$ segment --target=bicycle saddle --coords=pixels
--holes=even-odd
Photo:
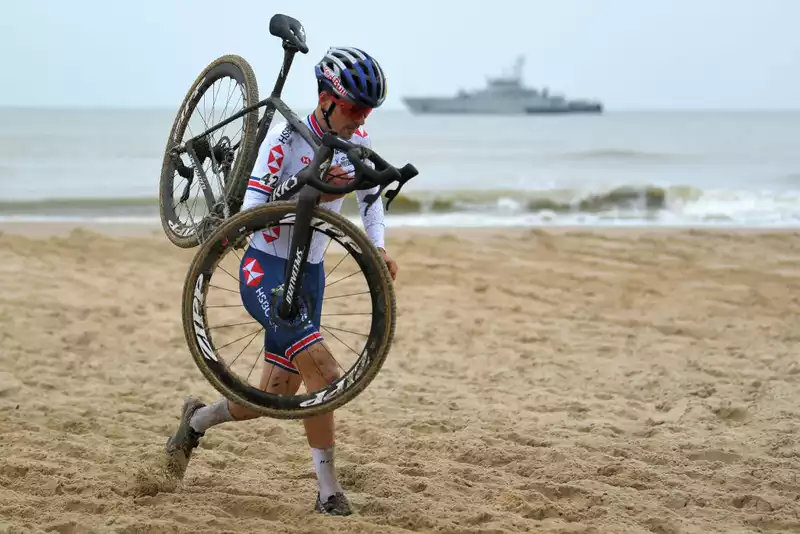
[[[269,25],[269,30],[271,34],[282,39],[289,44],[293,46],[303,53],[307,53],[309,49],[305,41],[306,37],[304,29],[302,25],[298,20],[283,14],[276,14],[271,17]]]

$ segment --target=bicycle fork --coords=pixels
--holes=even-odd
[[[292,318],[297,309],[295,305],[295,297],[299,292],[311,242],[311,230],[312,214],[317,202],[320,192],[311,187],[306,186],[299,193],[292,237],[285,275],[283,296],[278,306],[278,314],[281,319],[288,320]]]

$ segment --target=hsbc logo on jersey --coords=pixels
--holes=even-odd
[[[264,272],[259,263],[255,258],[246,258],[242,267],[242,274],[246,285],[251,287],[258,286],[264,274]]]
[[[330,80],[334,88],[339,95],[343,97],[347,97],[347,93],[342,85],[339,77],[334,74],[328,66],[323,66],[323,72],[325,77]]]
[[[305,156],[305,155],[301,157],[301,162],[306,165],[310,164],[311,163],[311,159],[309,156]]]
[[[278,139],[279,143],[284,144],[288,143],[292,133],[293,129],[291,125],[287,124],[281,133]]]
[[[275,174],[279,173],[283,162],[284,156],[283,149],[281,145],[275,145],[270,149],[268,158],[267,162],[267,166],[271,173]]]

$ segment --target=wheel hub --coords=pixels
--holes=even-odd
[[[273,328],[300,330],[309,321],[309,311],[307,299],[302,296],[298,295],[295,300],[290,317],[286,319],[280,317],[279,308],[284,296],[284,286],[280,285],[272,290],[270,296],[270,303],[268,317],[268,321]]]

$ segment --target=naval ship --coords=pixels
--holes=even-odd
[[[541,90],[525,87],[522,78],[522,69],[524,57],[520,56],[516,60],[512,74],[488,79],[484,88],[469,92],[462,89],[454,96],[414,97],[403,97],[402,100],[412,113],[425,114],[532,114],[570,113],[603,113],[603,104],[597,100],[579,99],[567,99],[562,95],[549,93],[547,87]]]

